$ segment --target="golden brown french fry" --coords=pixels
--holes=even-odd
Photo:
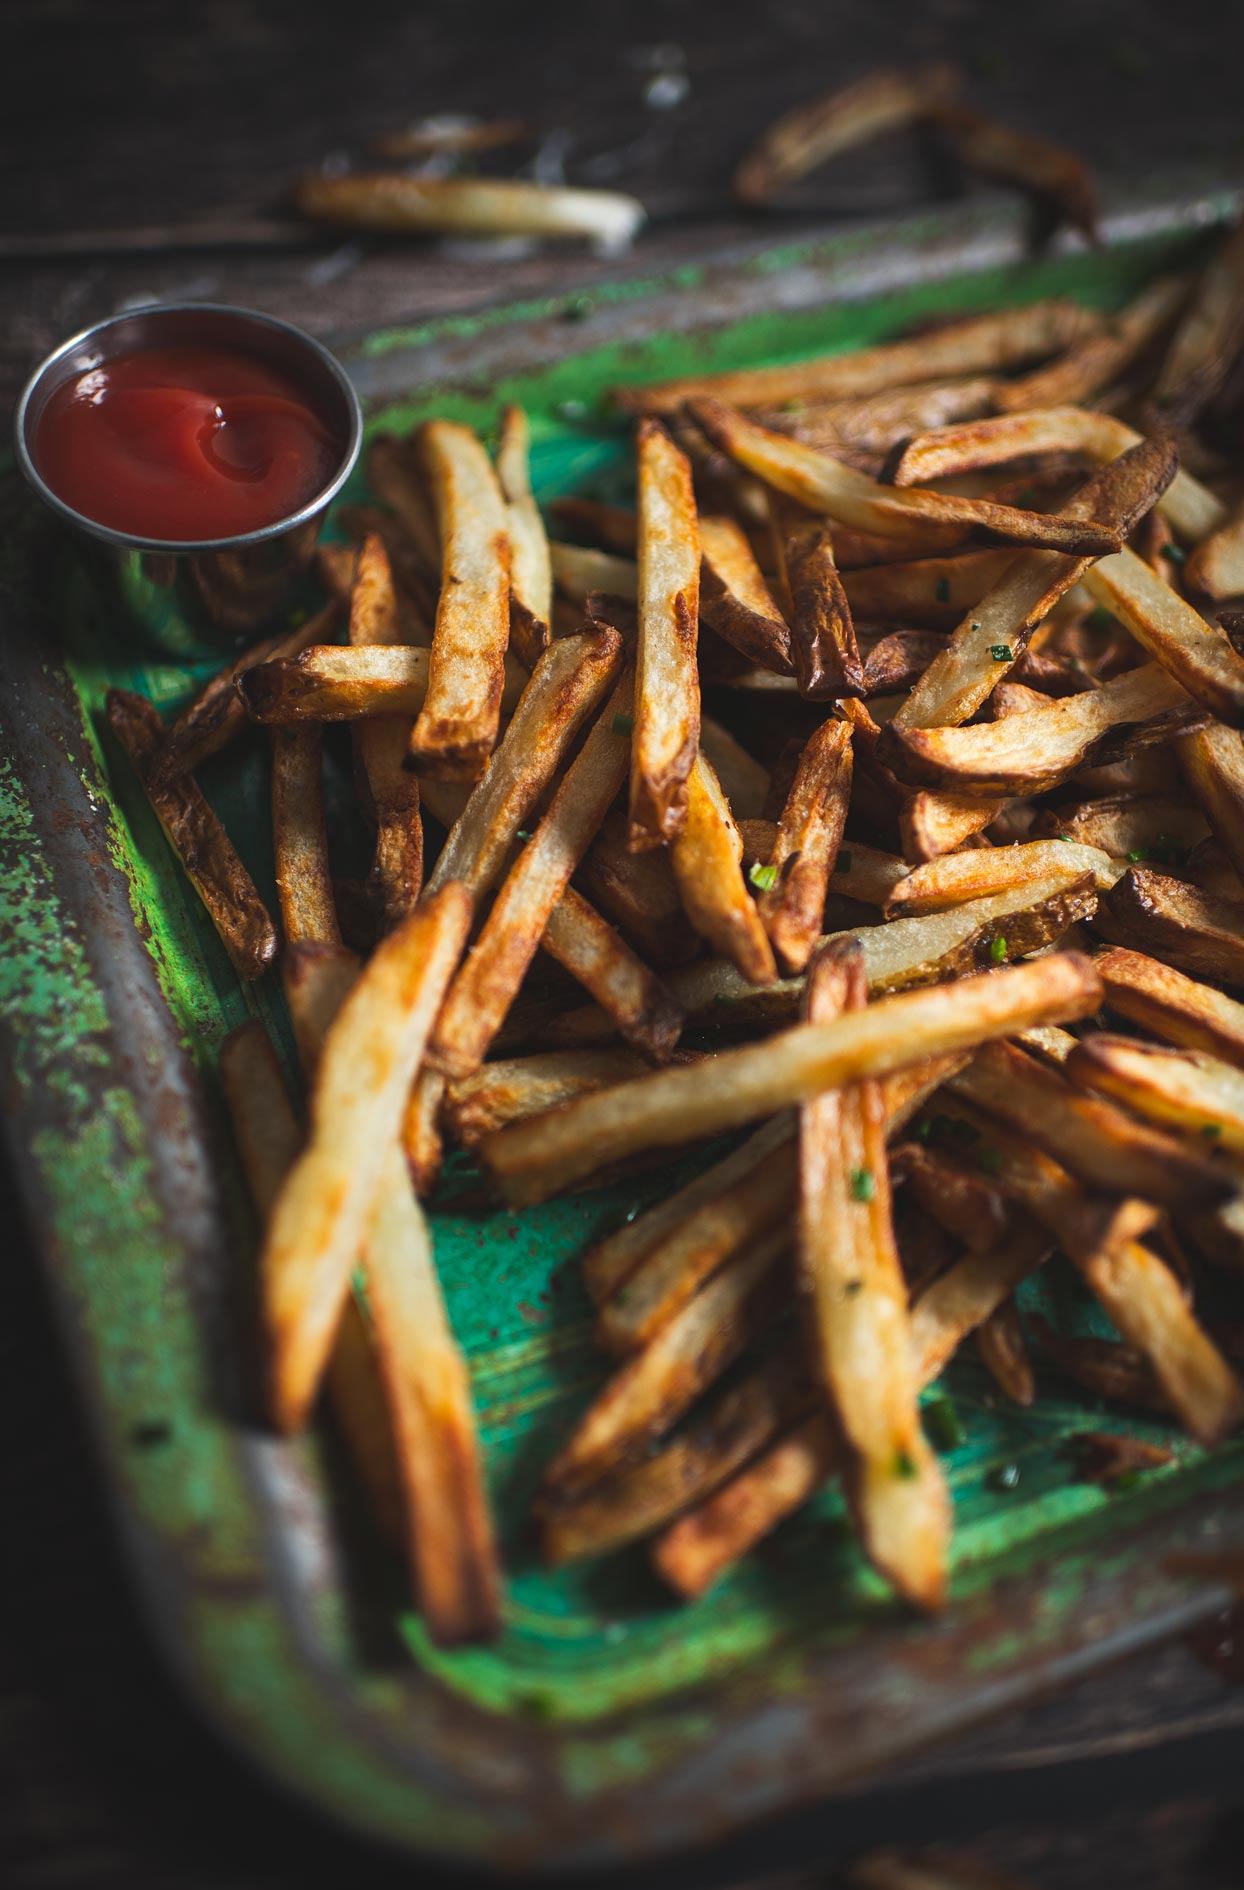
[[[1158,954],[1172,967],[1191,976],[1235,987],[1244,986],[1244,902],[1220,898],[1148,868],[1133,867],[1099,903],[1093,926],[1109,943]]]
[[[419,430],[417,451],[435,503],[443,561],[441,587],[429,663],[427,693],[411,735],[411,751],[425,771],[448,778],[477,779],[497,739],[508,640],[511,556],[506,509],[493,469],[481,444],[471,430],[452,422],[428,421]]]
[[[1127,869],[1126,864],[1095,847],[1055,839],[1008,846],[974,849],[919,865],[895,885],[886,907],[887,916],[900,917],[944,910],[970,900],[989,897],[1052,876],[1074,878],[1090,873],[1099,892],[1109,890]]]
[[[497,882],[522,822],[529,816],[565,758],[576,735],[615,681],[622,662],[622,641],[617,632],[603,625],[578,635],[559,639],[540,657],[501,740],[460,814],[454,821],[428,882],[432,890],[454,878],[467,885],[474,898],[479,899]]]
[[[1205,712],[1160,664],[1150,663],[1128,671],[1097,689],[1048,702],[1044,707],[987,724],[964,727],[915,727],[891,723],[887,731],[886,756],[904,780],[985,799],[1008,795],[1032,795],[1055,787],[1081,767],[1124,755],[1204,721]]]
[[[900,808],[899,829],[905,857],[914,862],[934,860],[957,849],[992,825],[1005,812],[1007,800],[986,800],[970,795],[923,789],[907,794]]]
[[[277,955],[277,931],[254,884],[202,792],[188,775],[158,787],[150,777],[166,733],[156,706],[138,694],[113,688],[107,695],[106,712],[111,729],[128,756],[168,842],[209,915],[238,975],[247,981],[260,977]]]
[[[1166,1042],[1191,1049],[1205,1051],[1244,1069],[1244,1005],[1141,952],[1106,946],[1095,955],[1094,962],[1103,981],[1108,1008]]]
[[[1096,522],[1030,512],[980,499],[965,499],[944,493],[885,486],[824,453],[756,425],[743,414],[716,401],[700,400],[691,403],[692,416],[715,443],[744,467],[808,509],[826,514],[852,527],[911,543],[923,552],[960,543],[974,529],[1003,542],[1050,548],[1079,556],[1098,556],[1117,549],[1122,535]]]
[[[768,127],[736,169],[732,187],[739,202],[752,205],[768,201],[837,154],[882,133],[920,122],[933,104],[955,94],[961,82],[957,68],[941,61],[907,71],[883,70],[793,108]]]
[[[1056,223],[1065,221],[1082,232],[1090,241],[1096,241],[1098,209],[1095,186],[1084,162],[1060,146],[994,120],[956,103],[936,101],[926,116],[947,141],[959,162],[967,169],[992,182],[1019,188],[1047,211]]]
[[[151,780],[158,788],[170,784],[184,774],[191,773],[233,741],[248,725],[247,711],[237,689],[237,677],[258,663],[293,656],[311,644],[321,642],[335,630],[341,612],[337,599],[296,627],[255,643],[217,672],[167,729],[151,769]]]
[[[715,773],[701,752],[695,757],[687,780],[685,818],[671,845],[672,865],[686,914],[694,930],[754,983],[765,984],[777,975],[770,943],[741,871],[742,841]]]
[[[913,560],[902,563],[869,566],[844,572],[842,582],[853,615],[861,621],[899,622],[922,629],[951,630],[959,624],[966,610],[980,602],[1016,560],[1014,548],[1001,547],[949,557]]]
[[[783,408],[754,410],[753,417],[767,427],[851,460],[863,470],[880,472],[896,443],[927,429],[993,412],[997,380],[979,376],[974,378],[927,382],[853,399],[815,403],[792,411]]]
[[[377,435],[370,443],[367,456],[368,480],[377,496],[393,511],[415,552],[422,575],[429,580],[439,580],[442,566],[441,543],[436,513],[424,482],[405,443],[389,435]]]
[[[1011,460],[1072,450],[1100,462],[1109,462],[1141,443],[1143,436],[1111,414],[1072,406],[1019,413],[938,429],[907,443],[892,475],[896,486],[925,485],[934,480]],[[1183,468],[1178,469],[1157,502],[1157,509],[1188,541],[1197,542],[1226,522],[1227,512],[1222,501]]]
[[[1189,556],[1185,570],[1187,588],[1194,593],[1203,593],[1216,602],[1244,595],[1244,514],[1237,510],[1220,529],[1205,539]]]
[[[419,1073],[412,1088],[403,1118],[401,1142],[412,1184],[421,1200],[432,1194],[439,1177],[444,1154],[441,1119],[447,1080],[438,1072],[425,1066]]]
[[[725,515],[710,515],[700,517],[701,563],[701,618],[713,631],[759,667],[783,675],[794,675],[790,632],[759,568],[747,536],[735,520]]]
[[[1120,1100],[1137,1115],[1199,1138],[1207,1149],[1221,1147],[1235,1153],[1244,1152],[1244,1073],[1201,1050],[1171,1049],[1099,1032],[1081,1042],[1068,1058],[1067,1071],[1071,1080]],[[1239,1186],[1231,1171],[1224,1171],[1224,1187]]]
[[[456,1138],[468,1149],[492,1130],[644,1072],[646,1061],[636,1051],[620,1049],[558,1051],[485,1063],[473,1076],[447,1086],[444,1103],[445,1120]]]
[[[911,869],[906,861],[899,856],[855,841],[839,848],[829,885],[829,892],[846,896],[869,905],[885,908],[895,887]]]
[[[666,849],[635,854],[628,851],[626,815],[615,809],[607,817],[575,876],[582,889],[636,947],[644,959],[661,969],[684,963],[698,953],[699,943],[687,922]]]
[[[1237,224],[1226,232],[1216,253],[1199,280],[1173,336],[1150,396],[1149,409],[1161,425],[1187,426],[1222,386],[1237,359],[1244,332],[1244,318],[1241,314],[1241,296],[1244,291],[1244,225]]]
[[[957,627],[944,651],[932,663],[897,717],[906,728],[959,725],[975,712],[1023,654],[1036,627],[1077,580],[1094,576],[1087,559],[1031,550],[1018,557]],[[1167,441],[1143,442],[1099,472],[1064,506],[1059,516],[1068,520],[1091,517],[1126,536],[1169,482],[1177,462],[1174,447]]]
[[[305,217],[340,229],[390,235],[437,232],[482,236],[515,235],[558,241],[585,239],[613,248],[626,247],[642,225],[646,216],[639,200],[621,193],[488,177],[432,178],[401,172],[353,172],[335,177],[318,172],[304,174],[294,192],[294,205]]]
[[[1013,1297],[1004,1301],[977,1330],[975,1337],[978,1356],[1004,1395],[1020,1406],[1028,1407],[1035,1401],[1036,1383],[1022,1324]]]
[[[671,840],[681,826],[686,810],[687,782],[697,753],[700,718],[699,680],[696,665],[700,552],[696,506],[689,463],[659,423],[643,420],[637,434],[639,540],[639,628],[629,808],[631,847],[638,851]]]
[[[517,656],[531,670],[549,641],[552,604],[552,575],[547,535],[531,489],[529,456],[530,432],[526,414],[521,408],[510,404],[503,410],[496,462],[497,476],[506,505],[511,554],[510,634]]]
[[[801,696],[815,700],[863,693],[864,676],[851,610],[835,564],[832,534],[826,522],[782,501],[772,507],[783,596],[790,600],[790,647]]]
[[[613,1021],[620,1037],[653,1064],[669,1061],[682,1030],[683,1014],[666,986],[629,947],[614,928],[569,884],[547,918],[541,940],[544,950],[571,973]]]
[[[1102,990],[1088,960],[1065,952],[944,987],[898,994],[828,1025],[799,1025],[762,1044],[720,1053],[715,1062],[711,1086],[700,1071],[664,1071],[568,1106],[554,1114],[502,1130],[485,1141],[480,1154],[491,1176],[512,1203],[540,1200],[614,1160],[647,1148],[671,1147],[758,1119],[836,1084],[899,1070],[931,1056],[967,1047],[1041,1023],[1070,1021],[1098,1008]]]
[[[409,717],[367,719],[353,730],[356,757],[366,784],[367,798],[377,831],[370,878],[378,898],[384,930],[390,929],[412,909],[419,896],[423,877],[423,838],[418,779],[404,764],[412,728]],[[369,534],[360,550],[350,605],[349,640],[354,647],[397,644],[405,641],[389,558],[381,538]]]
[[[938,377],[1000,371],[1050,357],[1101,329],[1102,317],[1067,299],[1052,299],[952,322],[915,337],[852,352],[823,356],[806,361],[615,389],[614,400],[629,410],[671,414],[703,396],[749,408],[865,395]]]
[[[1083,585],[1095,601],[1112,612],[1133,636],[1211,715],[1237,729],[1244,721],[1244,663],[1218,625],[1207,622],[1146,563],[1127,547],[1084,572]]]
[[[995,383],[994,397],[997,408],[1004,412],[1057,407],[1086,401],[1122,378],[1173,320],[1187,294],[1187,281],[1178,277],[1162,277],[1144,287],[1118,315],[1106,319],[1101,331],[1075,344],[1050,363],[1012,381]]]
[[[275,873],[284,936],[288,945],[309,942],[340,944],[340,933],[329,866],[322,784],[322,729],[316,724],[278,728],[273,733],[271,803]]]
[[[1244,867],[1244,739],[1238,730],[1213,723],[1205,729],[1179,739],[1174,746],[1181,776],[1238,875]]]
[[[261,723],[328,722],[387,715],[415,716],[427,695],[430,651],[424,648],[400,646],[349,647],[329,645],[309,647],[296,657],[262,662],[239,678],[238,687],[251,718]],[[528,679],[522,666],[507,658],[500,707],[507,714],[513,709]]]
[[[846,723],[830,719],[806,743],[778,825],[775,843],[765,866],[752,870],[752,883],[759,888],[759,913],[782,967],[788,974],[804,969],[820,931],[828,885],[838,856],[849,804],[852,778],[851,730]]]
[[[436,1012],[466,937],[472,903],[464,888],[447,887],[419,908],[381,943],[342,1007],[325,1040],[312,1100],[310,1141],[281,1194],[265,1244],[262,1270],[266,1323],[273,1349],[272,1396],[274,1414],[281,1429],[292,1430],[304,1423],[328,1354],[353,1264],[366,1236],[389,1150],[396,1147],[404,1105]]]
[[[799,1280],[812,1343],[813,1368],[852,1455],[849,1478],[859,1530],[868,1556],[907,1598],[928,1609],[943,1602],[951,1514],[944,1480],[920,1429],[907,1309],[907,1291],[894,1237],[881,1091],[874,1079],[806,1099],[799,1113]],[[804,1015],[810,1024],[825,1023],[866,1006],[867,980],[858,944],[850,938],[825,946],[809,968]]]
[[[633,695],[633,673],[626,670],[561,783],[537,829],[512,866],[479,935],[451,987],[433,1037],[429,1061],[444,1074],[460,1079],[478,1068],[519,989],[550,916],[626,775],[629,747],[623,727],[629,726]]]

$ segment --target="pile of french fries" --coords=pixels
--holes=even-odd
[[[1231,233],[1197,279],[1156,282],[1114,317],[1058,300],[971,318],[849,355],[617,392],[636,420],[634,510],[567,494],[543,516],[532,497],[526,417],[506,411],[494,458],[467,427],[439,420],[370,445],[372,504],[340,510],[348,542],[322,548],[323,614],[244,653],[167,728],[142,699],[114,693],[109,719],[244,979],[278,960],[309,1097],[300,1124],[261,1026],[248,1023],[224,1044],[220,1070],[265,1236],[259,1270],[274,1422],[297,1431],[326,1385],[380,1516],[407,1551],[430,1631],[447,1642],[496,1632],[501,1589],[466,1368],[445,1315],[422,1201],[436,1185],[446,1138],[471,1152],[498,1198],[515,1207],[633,1173],[729,1134],[692,1181],[624,1221],[582,1257],[599,1342],[616,1367],[547,1468],[538,1504],[544,1549],[555,1564],[649,1538],[654,1566],[680,1596],[696,1596],[830,1479],[840,1479],[864,1552],[898,1592],[925,1609],[945,1599],[952,1507],[920,1399],[969,1335],[1006,1396],[1031,1402],[1037,1362],[1121,1405],[1169,1414],[1203,1445],[1223,1439],[1244,1416],[1244,1388],[1196,1304],[1202,1270],[1244,1270],[1244,958],[1244,666],[1230,600],[1244,594],[1244,487],[1217,447],[1239,381],[1244,243]],[[194,780],[194,771],[253,724],[270,732],[278,926]],[[366,887],[332,879],[321,748],[333,723],[348,723],[375,851]],[[1015,1290],[1057,1252],[1070,1262],[1119,1335],[1092,1341],[1019,1316]]]

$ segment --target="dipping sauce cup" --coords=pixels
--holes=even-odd
[[[352,471],[361,445],[362,419],[358,398],[342,367],[325,348],[295,327],[260,313],[211,303],[148,306],[103,321],[66,342],[47,357],[28,382],[15,412],[16,450],[22,473],[41,499],[111,563],[126,606],[158,640],[165,641],[171,622],[227,641],[254,635],[287,605],[313,554],[325,511]]]

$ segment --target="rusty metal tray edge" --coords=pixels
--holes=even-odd
[[[163,998],[134,915],[88,733],[63,672],[5,595],[0,706],[0,897],[11,942],[0,983],[9,1139],[109,1488],[149,1609],[166,1650],[213,1722],[276,1778],[372,1836],[466,1862],[571,1869],[664,1856],[851,1784],[824,1771],[814,1666],[797,1696],[734,1684],[712,1698],[677,1703],[640,1730],[516,1727],[451,1699],[426,1674],[364,1704],[353,1694],[317,1600],[326,1573],[298,1516],[296,1479],[252,1419],[225,1255],[236,1223],[214,1154],[219,1123]],[[1078,1634],[1041,1650],[1039,1582],[1030,1573],[1010,1585],[1008,1617],[1027,1611],[1034,1633],[1020,1650],[990,1645],[987,1595],[924,1635],[920,1724],[885,1710],[858,1746],[852,1777],[1140,1643],[1171,1633],[1222,1602],[1212,1586],[1190,1591],[1154,1564],[1136,1581],[1136,1548],[1157,1541],[1153,1518],[1113,1535],[1110,1552],[1072,1556],[1081,1599]],[[800,247],[794,293],[812,302],[875,292],[884,272],[963,271],[1021,253],[1017,220],[986,210]],[[500,312],[475,355],[452,319],[408,335],[346,347],[365,394],[387,393],[437,369],[492,373],[549,345],[537,330],[558,307]],[[174,1489],[187,1467],[152,1425],[150,1372],[139,1341],[159,1334],[188,1370],[185,1404],[221,1419],[228,1460],[188,1465],[208,1506],[190,1526]],[[636,286],[583,325],[577,340],[596,342],[593,320],[710,322],[738,313],[749,292],[728,287],[755,259],[736,256],[671,282]],[[623,1782],[575,1788],[568,1748],[630,1738],[655,1742],[669,1757],[658,1787],[636,1806]],[[1219,219],[1234,199],[1225,191],[1155,196],[1121,207],[1108,227],[1114,242]],[[1160,1522],[1165,1542],[1244,1540],[1244,1518],[1214,1479]],[[55,1163],[63,1175],[111,1172],[116,1186],[104,1217],[49,1178]],[[145,1308],[128,1297],[124,1267],[139,1250],[161,1270],[162,1302]],[[225,1489],[240,1500],[217,1531],[201,1524]],[[757,302],[772,291],[772,267],[761,267],[749,284]],[[1130,1593],[1118,1593],[1119,1568],[1130,1567]]]

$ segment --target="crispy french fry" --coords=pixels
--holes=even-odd
[[[469,1148],[494,1129],[645,1072],[646,1060],[630,1048],[555,1052],[486,1063],[472,1076],[447,1086],[443,1109],[448,1126],[459,1141]]]
[[[1168,328],[1187,295],[1187,283],[1180,277],[1162,277],[1144,287],[1118,315],[1107,320],[1099,333],[1084,338],[1048,364],[1014,380],[997,382],[994,393],[995,405],[1003,412],[1059,407],[1088,400],[1123,377],[1162,332]]]
[[[950,102],[935,102],[928,116],[940,135],[946,139],[961,165],[989,181],[1019,188],[1045,209],[1056,222],[1067,222],[1095,242],[1098,208],[1095,187],[1088,169],[1080,159],[1059,146],[986,117],[966,107]]]
[[[839,848],[829,885],[829,892],[850,897],[869,905],[886,906],[895,887],[911,869],[902,857],[853,841]]]
[[[247,981],[260,977],[277,955],[277,932],[254,884],[202,792],[190,777],[182,776],[160,787],[149,778],[164,739],[165,729],[155,705],[136,693],[113,689],[107,694],[106,713],[112,731],[127,753],[168,842],[209,915],[238,975]]]
[[[295,657],[262,662],[239,678],[238,687],[251,719],[265,724],[348,721],[362,717],[418,715],[427,695],[431,651],[423,648],[400,646],[347,647],[311,646]],[[527,681],[527,671],[507,658],[499,710],[510,713]]]
[[[907,1309],[907,1291],[894,1238],[880,1088],[875,1079],[807,1099],[799,1112],[799,1279],[812,1342],[813,1368],[852,1454],[850,1482],[863,1545],[875,1564],[907,1598],[927,1608],[942,1604],[951,1514],[944,1481],[920,1429]],[[868,984],[857,942],[845,940],[824,947],[809,969],[804,1017],[815,1025],[865,1008]]]
[[[1113,1097],[1144,1118],[1200,1138],[1207,1149],[1221,1147],[1237,1154],[1244,1151],[1244,1073],[1201,1050],[1171,1049],[1097,1032],[1079,1044],[1068,1059],[1067,1069],[1070,1080]],[[1239,1187],[1230,1171],[1222,1171],[1223,1192]]]
[[[366,782],[367,798],[377,831],[370,878],[379,900],[383,928],[390,929],[412,909],[420,894],[423,876],[423,838],[418,779],[404,764],[412,728],[409,717],[367,719],[353,730],[356,756]],[[360,550],[350,607],[349,636],[352,647],[403,643],[400,613],[388,554],[379,535],[368,535]],[[277,739],[287,738],[291,731],[282,731]]]
[[[897,622],[923,629],[950,630],[959,624],[965,612],[987,595],[1016,560],[1014,548],[1002,547],[952,556],[865,567],[844,572],[842,582],[851,610],[859,621]]]
[[[801,696],[814,700],[863,694],[864,676],[850,607],[835,563],[831,530],[824,521],[783,503],[773,508],[783,595],[789,599],[791,632],[790,647]]]
[[[999,541],[1050,548],[1079,556],[1098,556],[1118,548],[1122,534],[1093,521],[1029,512],[987,501],[916,489],[884,486],[826,454],[760,427],[736,410],[715,401],[701,400],[690,403],[694,418],[714,442],[740,464],[810,510],[822,512],[850,526],[914,544],[923,552],[956,544],[975,529]]]
[[[631,847],[638,851],[673,839],[685,816],[688,779],[696,757],[700,722],[699,678],[696,668],[700,551],[696,506],[689,463],[659,424],[644,419],[637,433],[639,493],[639,629],[629,807]]]
[[[565,758],[576,735],[615,681],[622,662],[622,641],[615,630],[600,625],[580,635],[560,639],[541,655],[499,745],[450,830],[428,882],[433,890],[455,878],[468,886],[474,898],[479,899],[495,885],[523,821],[529,816]]]
[[[1120,675],[1099,689],[1047,702],[1046,706],[992,723],[961,727],[915,727],[892,723],[887,732],[887,758],[904,778],[915,783],[986,799],[1013,794],[1035,794],[1054,788],[1083,766],[1115,758],[1202,722],[1205,712],[1160,664],[1150,663]]]
[[[1170,1044],[1208,1053],[1244,1069],[1244,1005],[1141,952],[1108,946],[1095,954],[1094,961],[1103,982],[1108,1008]]]
[[[780,365],[615,389],[614,397],[625,409],[674,414],[696,398],[709,397],[747,408],[865,395],[938,377],[1005,370],[1050,357],[1101,329],[1101,317],[1069,300],[1056,298],[950,323],[914,337],[853,352]]]
[[[747,536],[733,518],[712,514],[700,517],[701,565],[701,615],[704,622],[729,644],[760,667],[784,675],[794,675],[790,632],[759,568]]]
[[[496,463],[497,476],[506,505],[511,555],[510,638],[520,659],[531,670],[549,641],[552,604],[552,575],[548,539],[531,489],[529,457],[530,435],[526,412],[511,404],[503,411]]]
[[[848,724],[831,719],[812,735],[805,746],[778,827],[774,846],[766,865],[751,877],[760,890],[758,902],[761,919],[784,970],[790,973],[804,969],[820,930],[828,885],[837,858],[849,804],[852,776],[852,749]]]
[[[1197,284],[1175,332],[1149,398],[1149,408],[1162,424],[1183,426],[1192,421],[1222,385],[1237,359],[1244,332],[1244,320],[1241,315],[1241,295],[1244,290],[1244,226],[1238,223],[1225,234],[1216,253]]]
[[[666,986],[635,954],[611,925],[572,886],[566,886],[546,922],[541,941],[544,949],[577,979],[613,1020],[620,1037],[653,1064],[669,1061],[682,1030],[682,1012]]]
[[[960,854],[945,856],[917,867],[895,885],[885,910],[889,918],[941,911],[974,899],[991,897],[1047,877],[1091,875],[1098,891],[1108,891],[1126,870],[1126,864],[1095,847],[1049,839],[1013,846],[972,849]]]
[[[702,1071],[665,1071],[581,1101],[551,1115],[502,1130],[482,1144],[481,1157],[494,1180],[513,1204],[542,1199],[610,1162],[647,1148],[671,1147],[754,1120],[839,1083],[897,1071],[927,1057],[970,1046],[1038,1023],[1067,1021],[1091,1013],[1100,1003],[1101,989],[1088,960],[1073,954],[1059,954],[949,986],[900,994],[827,1025],[800,1025],[764,1043],[719,1054],[708,1083]]]
[[[329,868],[322,784],[322,729],[314,724],[275,729],[273,736],[271,801],[275,872],[284,938],[291,945],[309,941],[340,945],[340,932]]]
[[[883,70],[793,108],[768,127],[738,166],[732,183],[737,200],[750,206],[766,202],[834,156],[881,133],[920,122],[932,104],[953,95],[959,89],[960,75],[956,68],[940,61],[907,71]]]
[[[550,916],[625,777],[629,748],[621,727],[630,721],[634,677],[628,668],[619,681],[535,831],[510,870],[481,931],[451,987],[429,1051],[432,1066],[453,1077],[465,1077],[480,1065],[520,986]]]
[[[897,442],[927,429],[993,412],[997,382],[990,377],[928,382],[858,398],[817,403],[791,411],[781,408],[756,410],[752,416],[761,424],[811,445],[853,460],[863,470],[880,472]]]
[[[1213,723],[1202,731],[1180,738],[1174,746],[1177,762],[1184,781],[1238,875],[1244,867],[1244,739],[1238,730]]]
[[[907,794],[900,809],[899,827],[904,854],[913,862],[925,862],[952,852],[983,832],[1005,812],[1006,800],[983,800],[975,796],[924,789]]]
[[[671,858],[682,901],[691,925],[714,949],[730,959],[749,981],[763,985],[777,976],[773,954],[756,906],[751,898],[741,870],[742,842],[716,775],[702,753],[697,755],[687,778],[685,818],[672,843]]]
[[[432,178],[401,172],[353,172],[334,177],[314,171],[301,177],[294,193],[294,205],[303,216],[340,229],[388,235],[437,232],[484,236],[514,235],[559,241],[585,239],[614,248],[627,246],[645,221],[643,206],[634,198],[620,193],[487,177]]]
[[[464,942],[470,919],[470,899],[464,888],[446,888],[417,910],[382,942],[330,1028],[318,1069],[309,1145],[284,1186],[266,1239],[262,1268],[266,1322],[273,1348],[272,1410],[281,1429],[297,1429],[305,1420],[328,1354],[353,1264],[368,1229],[390,1147],[396,1147],[402,1109],[439,1004]]]
[[[497,739],[508,640],[511,555],[506,509],[492,468],[479,440],[468,428],[445,421],[429,421],[419,430],[417,450],[435,502],[443,559],[441,589],[429,662],[427,692],[411,735],[411,751],[425,771],[450,778],[477,779]]]
[[[1125,548],[1084,573],[1083,586],[1096,601],[1114,613],[1132,635],[1211,715],[1237,729],[1244,721],[1244,658],[1238,655],[1221,629],[1205,620],[1130,549]]]
[[[150,771],[153,784],[159,788],[193,772],[231,742],[248,727],[247,711],[237,689],[237,677],[260,662],[293,656],[313,643],[321,642],[335,630],[340,614],[340,603],[334,599],[324,609],[291,629],[255,643],[217,672],[167,729]]]
[[[1224,899],[1147,868],[1133,867],[1101,901],[1094,919],[1094,928],[1110,943],[1159,954],[1170,966],[1191,976],[1235,987],[1244,986],[1244,902]]]
[[[978,1355],[1003,1394],[1022,1407],[1031,1406],[1035,1399],[1036,1384],[1022,1324],[1013,1297],[1004,1301],[977,1330],[975,1337]]]
[[[627,825],[624,813],[614,809],[606,818],[579,869],[577,879],[587,896],[613,921],[647,961],[662,969],[684,963],[697,954],[699,943],[687,922],[667,850],[633,854],[627,846]]]

